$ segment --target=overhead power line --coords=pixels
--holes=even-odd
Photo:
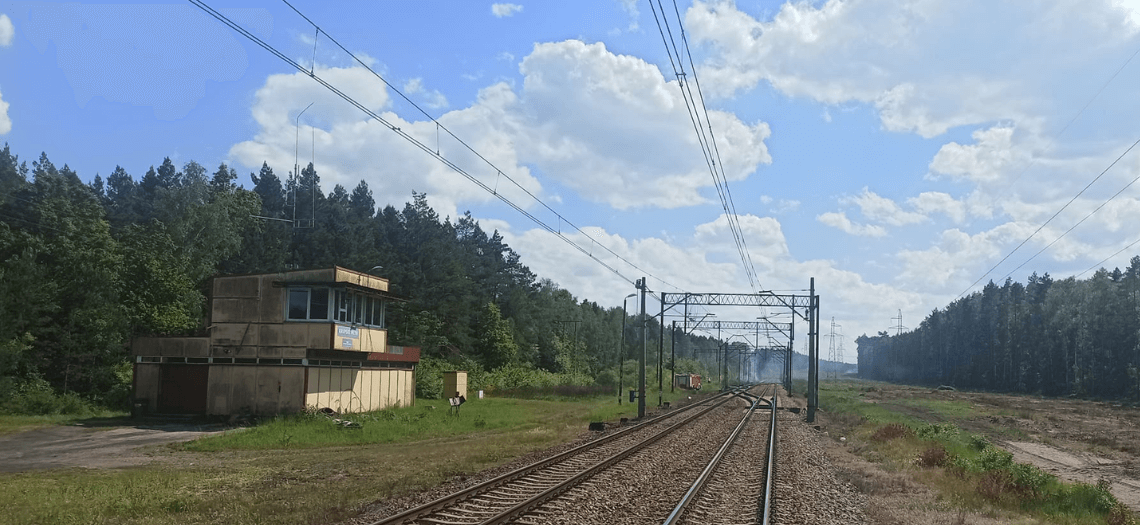
[[[724,171],[723,165],[697,75],[690,51],[680,14],[675,0],[673,4],[681,42],[684,48],[684,57],[674,37],[672,28],[661,0],[650,0],[650,5],[671,65],[704,157],[725,214],[728,225],[748,279],[753,289],[759,291],[760,285],[756,271],[751,259]],[[695,96],[686,77],[691,75],[697,92]],[[689,72],[685,70],[685,56],[688,60]]]
[[[1139,243],[1140,243],[1140,239],[1137,239],[1123,248],[1119,250],[1113,254],[1090,267],[1079,274],[1078,273],[1075,277],[1079,278],[1085,274],[1098,268],[1106,262],[1111,259],[1115,257]]]
[[[1138,181],[1140,176],[1136,176],[1126,185],[1086,215],[1079,221],[1020,265],[1014,269],[1005,276],[1007,278],[1026,264],[1048,249],[1065,236],[1083,223],[1089,218]],[[1140,143],[1140,138],[1128,149],[1130,150]],[[1125,154],[1129,153],[1126,150]]]
[[[968,287],[959,294],[958,298],[963,297],[971,289],[992,272],[1035,236],[1047,225],[1051,222],[1073,203],[1079,197],[1101,178],[1127,154],[1140,143],[1140,139],[1134,142],[1083,188],[1047,220],[1043,223],[1031,234],[993,266],[988,270]],[[1119,192],[1108,199],[1109,201],[1121,192]],[[1065,234],[1066,234],[1074,228],[1070,228]],[[1037,255],[1035,254],[1030,260]],[[1097,210],[1101,209],[1098,206]],[[1081,222],[1085,220],[1083,218]],[[1051,242],[1049,246],[1053,244]]]
[[[613,266],[594,255],[591,250],[562,233],[561,223],[565,224],[597,246],[630,267],[675,289],[680,288],[656,276],[604,245],[544,202],[496,166],[492,162],[461,139],[410,99],[374,70],[286,0],[282,1],[313,27],[317,36],[323,34],[340,49],[434,123],[437,127],[455,140],[496,172],[497,176],[505,178],[555,216],[559,222],[556,228],[506,197],[440,153],[406,132],[342,91],[317,74],[314,63],[311,68],[307,68],[200,0],[188,0],[208,14],[304,74],[364,113],[387,127],[393,132],[489,193],[538,225],[624,280],[631,283],[635,282]]]
[[[1113,73],[1100,87],[1096,92],[1065,125],[1052,139],[1053,142],[1068,130],[1072,125],[1119,75],[1140,52],[1139,46]],[[1015,253],[1039,232],[1090,186],[1101,177],[1098,176],[1067,203],[1028,237],[1012,250],[996,264],[988,270],[961,293],[958,298],[962,297],[1007,259]],[[1030,168],[1036,164],[1036,159],[1032,159],[1005,188],[1012,187]],[[1102,176],[1108,169],[1107,167],[1100,175]],[[1039,253],[1029,259],[1031,260],[1036,257]],[[1116,164],[1115,160],[1109,168]],[[1135,142],[1129,150],[1135,147]],[[1022,266],[1030,261],[1027,260]],[[1128,152],[1127,150],[1121,157]]]

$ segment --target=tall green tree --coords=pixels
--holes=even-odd
[[[498,307],[493,303],[488,302],[484,307],[480,317],[480,329],[477,336],[476,351],[481,357],[484,364],[488,369],[492,369],[515,363],[518,358],[518,348],[513,336],[509,323],[502,318]]]

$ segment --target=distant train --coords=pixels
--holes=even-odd
[[[675,386],[685,389],[697,390],[701,390],[701,376],[694,374],[675,374],[674,381]]]

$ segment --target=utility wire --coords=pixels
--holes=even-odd
[[[1113,258],[1127,250],[1136,244],[1140,243],[1140,239],[1138,239],[1106,258],[1095,264],[1089,268],[1078,274],[1074,277],[1078,278],[1091,271],[1095,270],[1109,260]]]
[[[1097,91],[1085,104],[1066,124],[1052,139],[1053,142],[1068,130],[1088,108],[1115,79],[1140,52],[1140,48],[1137,49],[1100,87]],[[1005,188],[1012,187],[1030,168],[1036,164],[1036,158],[1033,158]]]
[[[560,223],[557,229],[504,196],[438,152],[401,129],[331,84],[316,73],[315,62],[312,68],[306,68],[227,17],[200,0],[188,0],[208,14],[320,84],[370,117],[386,126],[395,133],[500,200],[550,233],[554,235],[616,275],[632,284],[634,281],[561,232]],[[343,51],[415,107],[428,118],[493,169],[501,176],[506,178],[557,217],[560,222],[564,222],[598,246],[631,267],[675,289],[682,289],[654,275],[605,246],[560,214],[504,173],[485,157],[476,151],[403,94],[390,83],[289,3],[283,0],[291,8],[315,28],[318,35],[323,33]]]
[[[560,222],[564,222],[595,244],[632,267],[675,289],[680,288],[654,275],[622,257],[607,247],[603,245],[572,222],[552,208],[526,188],[496,166],[487,158],[468,144],[411,99],[332,36],[294,6],[287,0],[281,0],[289,7],[313,27],[318,35],[323,34],[340,49],[428,119],[436,125],[437,139],[437,148],[434,153],[436,157],[441,157],[438,147],[438,132],[442,130],[488,166],[497,172],[497,176],[505,178],[532,199],[557,217]],[[489,191],[495,196],[505,200],[498,192],[497,186]],[[561,234],[561,230],[554,231],[547,228],[551,232],[574,244]],[[591,253],[584,251],[582,252],[593,258]],[[582,250],[581,246],[575,245],[576,249]],[[628,281],[628,278],[618,273],[624,279]],[[480,184],[486,189],[486,185]]]
[[[1133,179],[1126,185],[1108,199],[1093,210],[1059,236],[1005,276],[1005,279],[1009,277],[1015,272],[1034,259],[1072,231],[1126,190],[1134,184],[1140,179],[1140,175]],[[1125,153],[1126,154],[1140,142],[1138,139]],[[1109,168],[1113,167],[1110,164]]]
[[[962,298],[965,294],[1016,252],[1019,249],[1035,236],[1047,225],[1051,222],[1070,205],[1102,177],[1139,143],[1140,145],[1140,138],[1122,153],[1107,167],[1103,170],[1091,181],[1075,195],[1071,199],[1017,246],[975,281],[971,285],[961,292],[957,298]]]
[[[1097,91],[1051,140],[1055,142],[1088,108],[1131,62],[1140,52],[1138,47],[1129,57],[1100,87]],[[957,297],[960,298],[976,285],[998,266],[1016,252],[1039,232],[1047,224],[1051,221],[1073,201],[1071,200],[1047,221],[1011,251],[1001,260],[980,277]],[[1036,165],[1036,158],[1033,158],[1005,188],[1011,188],[1032,166]],[[1081,192],[1088,189],[1087,185]],[[1096,181],[1095,178],[1089,185]]]
[[[699,81],[687,38],[681,18],[676,0],[673,0],[674,11],[677,18],[682,42],[690,65],[690,69],[693,73],[693,81],[696,86],[700,103],[705,115],[705,122],[708,130],[716,160],[720,167],[720,173],[723,187],[727,196],[727,201],[731,208],[731,216],[735,219],[736,225],[743,251],[747,260],[745,264],[749,267],[756,281],[754,287],[758,290],[760,286],[759,278],[752,262],[743,231],[739,223],[739,216],[736,211],[735,204],[724,171],[724,165],[720,155],[711,124],[711,120],[708,115],[707,107]],[[660,7],[660,0],[657,1]]]

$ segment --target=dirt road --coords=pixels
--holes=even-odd
[[[55,426],[26,431],[0,437],[0,472],[6,473],[67,467],[98,468],[110,468],[140,465],[155,461],[154,456],[148,453],[155,445],[192,440],[199,437],[225,431],[218,425],[209,426],[178,424],[159,424],[142,426]]]

